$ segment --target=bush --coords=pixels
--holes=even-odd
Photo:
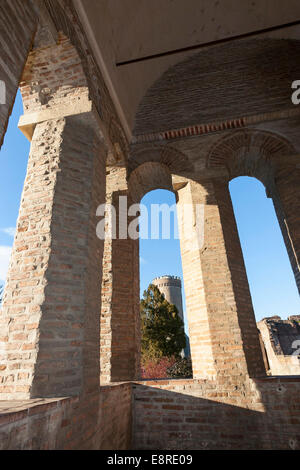
[[[171,367],[175,363],[176,359],[175,357],[164,357],[157,359],[152,359],[144,360],[141,369],[141,379],[153,379],[168,378],[167,369]]]
[[[168,377],[175,378],[192,378],[193,374],[192,373],[192,364],[190,356],[189,358],[183,358],[179,360],[177,360],[174,364],[167,368],[166,372]]]

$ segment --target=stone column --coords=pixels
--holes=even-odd
[[[17,90],[22,73],[34,36],[37,26],[37,14],[33,6],[33,2],[21,0],[1,0],[0,5],[0,42],[1,46],[0,59],[0,147],[1,147],[5,133],[9,116],[13,106]]]
[[[126,168],[118,167],[108,167],[107,174],[107,191],[106,200],[108,204],[112,204],[116,212],[116,228],[113,239],[107,231],[104,247],[101,318],[101,352],[100,356],[101,366],[101,384],[118,381],[133,380],[138,379],[140,366],[140,323],[139,300],[139,240],[128,238],[127,230],[132,217],[128,217],[127,210],[132,203],[127,186],[126,175]],[[123,217],[123,233],[120,232],[120,217]],[[123,211],[119,204],[120,197],[123,198]]]
[[[90,111],[37,123],[34,127],[26,179],[24,185],[16,233],[4,296],[3,306],[0,318],[0,399],[22,399],[34,397],[53,397],[82,394],[96,390],[99,386],[99,344],[100,330],[99,319],[101,280],[102,274],[98,267],[102,263],[103,243],[96,235],[96,207],[105,201],[105,151],[94,113]]]
[[[300,221],[299,217],[300,211],[300,169],[296,167],[287,166],[289,167],[278,170],[275,177],[275,187],[269,190],[270,195],[273,199],[274,205],[291,264],[294,274],[297,286],[300,294]]]
[[[189,329],[194,378],[225,376],[258,376],[265,375],[265,371],[246,273],[227,181],[218,179],[197,182],[191,181],[184,187],[178,191],[178,204],[181,250]],[[182,216],[182,209],[186,210],[188,206],[192,207],[194,221],[191,223]],[[198,224],[195,217],[198,206]],[[189,225],[184,234],[185,223]],[[190,234],[193,238],[186,238]]]

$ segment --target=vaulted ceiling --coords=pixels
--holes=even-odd
[[[300,20],[300,4],[299,0],[167,0],[74,0],[74,4],[84,27],[96,59],[101,69],[114,101],[121,120],[129,137],[133,131],[138,107],[147,91],[162,75],[168,68],[199,52],[197,49],[165,55],[122,65],[118,64],[193,46],[204,44]],[[300,39],[300,26],[293,26],[258,35],[261,38],[289,38]],[[272,68],[276,70],[276,63]],[[295,80],[300,78],[295,75]]]

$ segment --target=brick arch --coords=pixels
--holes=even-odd
[[[114,163],[124,162],[127,160],[129,151],[129,145],[125,134],[122,127],[116,119],[113,116],[110,120],[108,128],[108,136],[113,146],[114,152]]]
[[[167,166],[171,173],[178,175],[187,172],[193,171],[193,164],[189,160],[187,156],[182,152],[170,146],[156,145],[151,145],[150,147],[142,148],[135,150],[133,150],[128,161],[128,173],[129,175],[139,166],[144,163],[149,162],[155,162]]]
[[[109,130],[112,120],[120,128],[122,127],[105,81],[97,63],[94,57],[85,31],[80,22],[77,11],[72,2],[62,2],[59,0],[44,0],[45,6],[57,30],[65,35],[69,40],[76,50],[80,59],[85,75],[87,83],[90,97],[99,115]],[[116,142],[112,142],[116,151],[118,146],[123,150],[123,137],[118,130],[114,135],[122,137],[115,147]]]
[[[136,168],[130,175],[128,182],[128,186],[130,194],[134,202],[139,203],[144,195],[148,192],[157,189],[164,189],[168,190],[173,191],[172,181],[172,177],[171,173],[169,169],[165,164],[158,162],[145,162]]]
[[[292,145],[288,140],[281,136],[272,132],[256,130],[247,129],[236,131],[220,139],[213,145],[208,154],[206,164],[206,168],[227,168],[230,178],[241,176],[253,176],[260,180],[266,185],[274,171],[272,160],[278,156],[283,157],[294,153],[295,151]]]
[[[211,148],[207,157],[206,168],[227,168],[230,179],[240,176],[251,176],[256,178],[264,184],[268,198],[272,198],[277,217],[298,288],[300,293],[299,253],[297,230],[298,197],[293,197],[297,192],[299,181],[296,169],[292,170],[285,158],[289,160],[289,156],[296,153],[292,144],[285,138],[275,133],[253,129],[247,129],[234,132],[218,140]]]

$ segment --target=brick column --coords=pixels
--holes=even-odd
[[[300,294],[300,182],[300,169],[289,167],[278,171],[275,180],[275,188],[270,188],[270,196],[272,196],[274,205],[283,236],[294,274],[297,286]]]
[[[139,300],[139,239],[134,240],[119,233],[119,222],[120,218],[119,203],[119,197],[126,198],[128,209],[131,204],[131,199],[128,193],[125,168],[117,167],[110,167],[107,172],[107,190],[106,201],[116,209],[116,238],[111,238],[107,232],[104,247],[102,293],[101,322],[101,352],[100,356],[101,366],[101,384],[110,382],[137,379],[139,375],[140,361],[140,323]],[[132,218],[128,216],[125,206],[122,216],[125,222],[124,229],[126,230]]]
[[[9,116],[11,112],[22,73],[34,36],[37,26],[37,15],[34,9],[32,1],[16,0],[1,0],[0,5],[0,42],[1,46],[0,59],[0,147],[1,147],[6,129]]]
[[[101,278],[101,266],[103,251],[103,241],[96,236],[96,207],[105,200],[105,152],[93,113],[89,112],[41,122],[36,125],[33,135],[26,178],[23,191],[15,239],[4,296],[4,301],[0,319],[0,395],[1,399],[23,399],[33,397],[53,397],[79,394],[95,390],[99,387],[99,321]]]
[[[227,181],[215,180],[190,183],[178,191],[178,202],[181,251],[188,318],[191,350],[194,378],[224,376],[258,376],[265,375],[265,371],[246,273]],[[203,245],[201,241],[201,231],[196,233],[197,225],[189,223],[188,231],[194,236],[191,240],[184,237],[184,219],[181,215],[184,204],[191,205],[195,215],[197,205],[204,207],[203,221]]]

